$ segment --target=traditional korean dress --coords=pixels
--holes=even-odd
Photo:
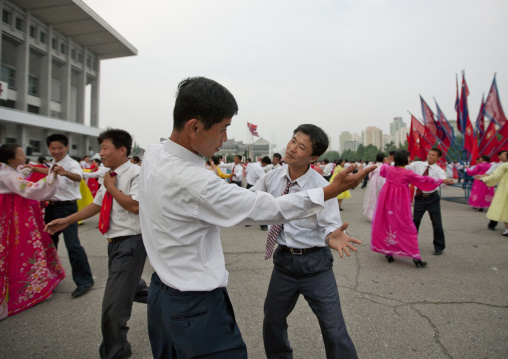
[[[472,186],[470,196],[468,202],[472,207],[477,208],[489,208],[494,196],[494,188],[488,186],[482,181],[475,179]],[[478,164],[471,169],[467,169],[466,172],[469,176],[473,176],[485,174],[491,166],[491,163],[483,162]]]
[[[430,177],[417,175],[412,171],[404,168],[386,165],[383,165],[380,170],[380,176],[386,178],[386,182],[380,192],[372,223],[371,244],[371,250],[387,255],[396,256],[404,256],[416,259],[421,260],[418,244],[417,230],[414,224],[411,209],[411,198],[409,184],[412,184],[424,191],[431,191],[440,185],[444,181]]]
[[[329,181],[331,183],[332,183],[335,177],[339,172],[343,170],[343,167],[339,165],[337,165],[334,169],[333,175],[332,176]],[[337,199],[342,199],[351,198],[351,195],[349,190],[343,192],[337,196]]]
[[[45,225],[38,201],[45,200],[51,197],[56,191],[58,179],[51,175],[36,182],[31,182],[23,179],[23,174],[4,164],[0,164],[0,307],[0,320],[20,312],[51,296],[53,290],[65,276],[64,271],[51,238],[44,230]]]
[[[369,181],[364,198],[364,203],[363,205],[364,211],[363,213],[371,222],[373,217],[374,213],[379,194],[386,180],[380,176],[380,169],[384,163],[379,162],[376,163],[377,169],[369,174]]]
[[[489,209],[487,213],[487,218],[491,220],[496,221],[508,223],[508,163],[504,163],[498,167],[492,174],[481,179],[488,186],[493,186],[498,184],[495,194],[494,198]]]

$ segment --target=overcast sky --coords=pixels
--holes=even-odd
[[[122,128],[134,135],[135,141],[145,148],[171,133],[175,90],[181,79],[191,76],[204,76],[216,80],[232,92],[239,104],[239,113],[233,119],[228,135],[236,140],[248,141],[246,122],[257,124],[260,136],[275,144],[277,150],[286,146],[294,128],[303,123],[313,123],[323,128],[332,140],[330,149],[337,150],[340,131],[348,131],[359,134],[368,126],[376,126],[389,134],[389,123],[399,115],[409,124],[409,111],[421,119],[420,93],[434,110],[434,96],[448,119],[455,119],[455,76],[465,70],[470,91],[469,108],[472,120],[476,119],[483,92],[488,93],[495,71],[502,104],[508,113],[508,0],[425,0],[350,0],[308,1],[292,0],[248,1],[140,0],[84,0],[86,4],[138,49],[138,56],[101,61],[100,125]]]

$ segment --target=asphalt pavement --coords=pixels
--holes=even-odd
[[[422,222],[419,239],[422,258],[429,263],[427,268],[416,268],[410,259],[397,259],[389,264],[383,256],[370,250],[370,223],[362,214],[364,190],[357,188],[352,193],[352,198],[344,201],[343,221],[350,222],[348,233],[364,242],[350,258],[341,258],[335,253],[334,270],[340,293],[342,309],[350,335],[357,348],[359,358],[453,358],[457,359],[508,358],[508,238],[501,236],[502,223],[495,232],[488,230],[485,214],[474,210],[468,205],[447,201],[441,201],[447,248],[441,256],[432,255],[432,227],[427,214]],[[96,284],[89,293],[76,299],[70,297],[74,288],[67,253],[62,241],[59,251],[67,276],[49,299],[21,313],[0,322],[0,358],[97,358],[101,337],[100,327],[102,298],[107,277],[107,242],[97,229],[98,216],[85,221],[79,228],[80,239],[87,252]],[[265,358],[262,337],[263,304],[273,263],[263,260],[267,232],[260,230],[259,226],[237,227],[223,228],[221,234],[227,269],[230,273],[228,289],[235,311],[237,321],[247,346],[250,358]],[[289,338],[294,350],[294,359],[325,358],[324,345],[317,320],[304,299],[300,298],[289,318]],[[146,305],[134,303],[128,337],[132,346],[133,358],[152,358],[147,332]],[[458,188],[443,189],[443,196],[461,196],[464,192]],[[153,270],[147,261],[143,277],[148,283]]]

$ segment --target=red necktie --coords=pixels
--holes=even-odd
[[[423,176],[428,176],[429,172],[430,166],[427,166],[426,170],[424,171]],[[423,193],[421,189],[419,188],[417,188],[416,194],[418,195],[422,195]]]
[[[99,229],[102,234],[104,234],[108,231],[109,227],[111,210],[113,202],[113,196],[107,191],[106,191],[101,207],[100,213],[99,224]],[[111,172],[109,176],[114,177],[117,175],[115,172]]]
[[[265,260],[270,258],[272,256],[274,248],[275,243],[278,236],[283,227],[283,224],[279,224],[277,225],[272,225],[268,234],[267,242],[266,245]],[[287,177],[287,185],[285,190],[283,194],[281,195],[284,195],[288,193],[290,188],[291,187],[296,184],[296,181],[292,182]]]

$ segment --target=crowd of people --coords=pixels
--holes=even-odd
[[[220,241],[220,227],[260,225],[267,233],[265,259],[272,259],[274,264],[264,304],[263,338],[267,358],[292,358],[287,319],[301,294],[318,318],[327,358],[357,358],[356,350],[346,328],[333,269],[333,249],[342,257],[351,255],[361,241],[346,234],[349,223],[342,223],[341,214],[344,202],[355,188],[364,188],[364,214],[371,223],[371,250],[384,255],[390,264],[398,257],[412,259],[417,268],[425,267],[418,245],[418,232],[423,215],[428,211],[433,227],[434,255],[442,255],[446,247],[438,187],[455,184],[454,173],[440,167],[441,151],[436,148],[429,149],[426,161],[409,161],[409,152],[402,150],[378,154],[374,162],[318,161],[328,147],[328,137],[322,129],[309,123],[296,127],[283,153],[251,160],[237,154],[230,164],[215,154],[227,139],[227,129],[238,110],[235,98],[226,88],[212,80],[200,77],[184,80],[178,86],[171,137],[147,149],[143,157],[131,156],[132,136],[122,129],[108,129],[99,135],[100,157],[70,158],[68,138],[62,134],[51,134],[46,140],[51,161],[41,157],[36,163],[27,162],[21,146],[10,144],[0,146],[0,202],[2,206],[0,253],[0,320],[16,314],[49,297],[65,274],[56,250],[62,233],[70,261],[72,278],[76,285],[71,297],[78,298],[90,291],[94,283],[87,255],[79,239],[78,222],[99,214],[98,229],[108,242],[108,277],[103,299],[101,318],[102,341],[98,347],[100,358],[126,358],[133,354],[126,334],[134,300],[146,304],[148,332],[154,358],[247,358],[247,351],[227,291],[228,274]],[[487,210],[488,228],[494,230],[498,222],[504,222],[506,230],[501,234],[508,237],[508,175],[507,150],[498,154],[501,164],[492,164],[488,156],[482,156],[477,165],[462,172],[474,179],[469,204],[477,210]],[[155,271],[149,287],[141,277],[147,256]],[[91,199],[81,205],[84,180]]]

